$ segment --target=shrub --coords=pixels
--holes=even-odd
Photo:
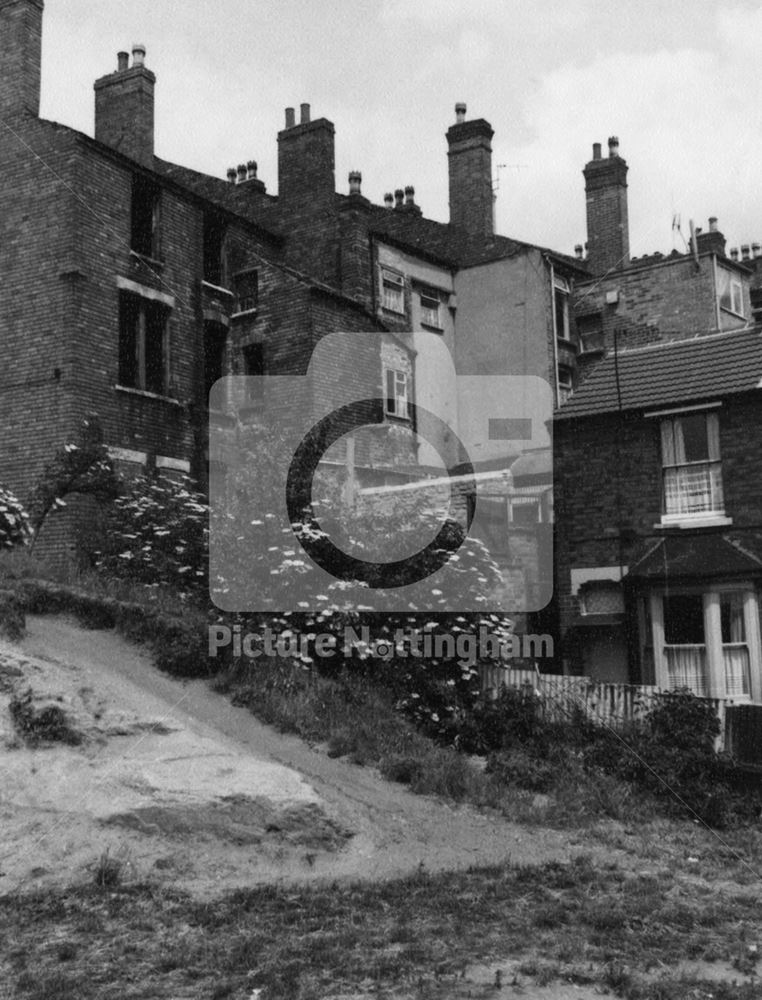
[[[14,494],[0,485],[0,549],[10,549],[28,544],[31,536],[30,519],[28,514],[21,503]]]
[[[39,705],[35,704],[33,692],[29,689],[24,692],[13,696],[8,707],[16,730],[27,743],[35,745],[41,742],[61,742],[71,745],[79,745],[82,741],[82,735],[70,725],[63,709],[57,705],[45,704]]]
[[[711,825],[723,827],[729,820],[734,801],[727,781],[728,763],[715,749],[715,741],[720,732],[720,724],[712,704],[686,690],[680,690],[673,693],[659,695],[654,706],[641,723],[633,725],[619,738],[613,733],[604,733],[599,741],[585,752],[587,767],[598,768],[641,787],[657,798],[672,812],[694,814]]]
[[[107,513],[108,547],[98,554],[96,565],[107,576],[140,584],[147,588],[170,587],[183,597],[201,597],[207,590],[207,570],[208,504],[186,476],[181,482],[157,475],[137,477],[130,481],[123,494],[114,500]]]

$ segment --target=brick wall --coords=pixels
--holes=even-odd
[[[0,37],[2,41],[0,52],[0,114],[4,119],[18,115],[30,115],[35,116],[39,115],[42,23],[43,0],[0,0]]]
[[[459,123],[450,127],[447,133],[448,153],[450,222],[475,235],[491,236],[494,232],[491,151],[491,140],[495,132],[483,118]]]
[[[578,283],[575,290],[574,303],[578,317],[596,314],[607,348],[613,347],[615,329],[619,332],[619,348],[636,347],[662,339],[688,337],[718,329],[715,302],[714,257],[710,254],[699,257],[698,268],[692,256],[679,254],[639,267],[635,261],[632,267],[589,283]],[[744,320],[724,311],[721,320],[723,329],[743,325]],[[747,276],[741,276],[746,314],[750,316],[749,284]],[[607,293],[618,293],[618,302],[606,303]]]
[[[588,265],[593,275],[601,275],[610,270],[626,267],[629,262],[629,243],[627,189],[626,177],[628,168],[625,160],[615,154],[604,159],[594,158],[584,168],[587,214]]]

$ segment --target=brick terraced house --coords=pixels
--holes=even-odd
[[[762,655],[759,608],[762,589],[762,332],[756,327],[609,352],[556,416],[557,591],[565,653],[571,670],[601,681],[650,684],[669,689],[685,686],[706,697],[762,702]]]
[[[39,117],[43,0],[0,0],[0,110],[5,126],[0,143],[0,266],[6,290],[0,302],[4,366],[0,380],[1,480],[26,498],[54,450],[75,437],[84,417],[97,413],[107,445],[123,470],[154,468],[207,480],[208,390],[221,374],[303,374],[318,342],[327,334],[348,331],[366,335],[374,356],[359,368],[338,355],[326,366],[325,379],[353,381],[362,393],[383,400],[377,430],[354,458],[357,481],[364,489],[400,485],[464,458],[455,442],[461,439],[476,470],[495,479],[493,536],[502,541],[512,525],[530,535],[550,518],[549,477],[539,483],[532,455],[522,461],[534,470],[528,479],[510,471],[525,453],[548,447],[545,422],[534,419],[532,431],[499,413],[499,400],[465,387],[453,375],[534,375],[548,380],[552,402],[563,398],[574,384],[579,346],[570,302],[575,282],[586,274],[584,261],[494,234],[490,124],[482,119],[466,120],[465,104],[456,106],[456,121],[447,132],[451,222],[425,219],[409,186],[376,205],[363,196],[359,171],[350,173],[348,194],[336,192],[333,123],[312,117],[309,105],[289,110],[278,138],[278,194],[269,194],[252,159],[216,178],[167,162],[155,154],[154,105],[156,82],[142,46],[118,54],[116,70],[96,80],[94,138]],[[446,417],[456,430],[453,438],[427,422],[426,410]],[[410,400],[421,407],[420,425],[414,426]],[[71,540],[65,513],[58,518],[59,530]]]

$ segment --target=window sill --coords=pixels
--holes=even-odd
[[[439,334],[444,334],[444,329],[443,327],[425,323],[422,321],[420,325],[422,330],[425,330]]]
[[[407,319],[407,313],[405,310],[399,311],[395,309],[389,308],[384,306],[380,306],[380,312],[387,315],[403,319]]]
[[[166,262],[134,250],[130,250],[130,256],[134,263],[144,264],[153,269],[163,270]]]
[[[746,321],[746,317],[743,313],[739,313],[732,309],[726,308],[728,307],[720,306],[720,312],[727,315],[741,320]]]
[[[247,319],[255,319],[258,313],[258,308],[253,308],[231,313],[230,317],[231,321],[239,321]]]
[[[118,384],[113,388],[118,392],[154,400],[180,407],[183,405],[178,399],[164,395],[155,393],[149,391]]]
[[[222,286],[217,285],[203,278],[201,283],[203,291],[205,290],[216,293],[220,293],[231,298],[232,298],[234,293],[230,290]]]
[[[732,525],[733,519],[720,512],[707,512],[693,515],[664,515],[659,523],[652,525],[657,530],[673,528],[688,529],[718,527],[726,527]]]

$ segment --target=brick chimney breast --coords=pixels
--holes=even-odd
[[[474,235],[489,238],[494,234],[491,142],[494,132],[489,123],[483,119],[465,120],[465,105],[457,104],[456,109],[456,123],[447,130],[449,187],[450,222]]]
[[[599,275],[628,266],[630,261],[627,192],[627,163],[619,154],[619,139],[613,135],[608,141],[609,157],[601,158],[601,143],[593,144],[593,159],[586,164],[584,171],[587,212],[587,231],[588,265],[592,275]]]
[[[39,116],[40,102],[41,50],[43,11],[43,0],[0,0],[0,115],[7,118],[16,115],[28,115]]]
[[[118,64],[116,72],[107,75],[95,81],[95,138],[145,166],[152,167],[154,155],[154,94],[156,77],[145,65],[145,46],[137,44],[132,49],[132,67],[127,68],[125,54],[120,52],[117,58]]]

